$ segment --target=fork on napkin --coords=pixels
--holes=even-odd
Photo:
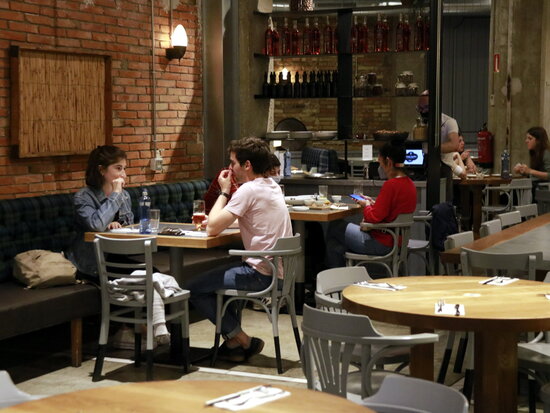
[[[384,283],[380,283],[365,281],[361,281],[354,284],[361,287],[365,287],[369,288],[387,290],[392,291],[396,291],[401,290],[406,288],[406,286],[400,285],[391,284],[386,282]]]
[[[288,391],[268,385],[262,385],[234,393],[205,402],[205,406],[213,406],[233,411],[237,411],[251,408],[290,395]]]
[[[497,276],[478,282],[481,284],[487,285],[491,285],[504,286],[519,280],[518,278],[514,278],[502,276]]]

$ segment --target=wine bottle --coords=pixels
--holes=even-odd
[[[424,23],[422,17],[422,15],[418,12],[416,20],[415,29],[414,46],[414,50],[423,50],[424,46]]]
[[[367,18],[368,17],[364,16],[363,21],[363,36],[362,43],[363,53],[368,53],[369,42],[368,41],[369,32],[367,22]]]
[[[406,14],[405,13],[403,24],[403,51],[409,51],[410,49],[410,37],[411,31],[409,23],[408,15]]]
[[[402,13],[400,13],[398,23],[396,27],[395,38],[395,51],[400,52],[404,51],[404,26],[403,17]]]
[[[304,71],[302,76],[301,93],[301,97],[304,98],[308,98],[309,96],[309,90],[307,73],[308,72]]]
[[[357,53],[364,53],[365,51],[364,47],[365,37],[364,32],[365,28],[361,21],[358,21],[357,26]]]
[[[323,97],[324,93],[324,79],[323,75],[321,71],[318,71],[316,75],[316,96],[319,97]]]
[[[280,54],[280,47],[279,49],[280,43],[280,36],[276,28],[276,22],[273,23],[272,36],[272,56],[279,56]]]
[[[379,52],[383,51],[383,24],[381,16],[381,14],[377,14],[377,21],[374,30],[374,50],[375,52]]]
[[[278,81],[276,87],[276,92],[275,94],[277,98],[281,98],[284,97],[284,86],[283,73],[284,72],[280,71],[278,77]]]
[[[295,75],[295,80],[293,84],[293,97],[295,98],[299,98],[303,95],[301,95],[301,91],[300,76],[298,70]]]
[[[266,71],[264,74],[264,77],[262,85],[262,96],[265,97],[269,97],[269,89],[268,74]]]
[[[383,16],[382,33],[382,51],[385,52],[389,51],[389,25],[388,21],[387,16]]]
[[[297,20],[293,20],[293,27],[291,33],[291,54],[294,55],[301,55],[300,33],[297,27]]]
[[[311,30],[309,26],[309,18],[305,17],[305,25],[302,32],[302,53],[305,55],[310,55],[311,53],[311,43],[310,45],[311,37],[311,33],[310,35]]]
[[[358,35],[359,37],[357,21],[357,16],[354,16],[354,21],[353,25],[351,29],[350,42],[350,52],[353,53],[357,53]]]
[[[329,72],[328,70],[324,72],[324,85],[323,96],[326,97],[331,97],[331,85],[330,70]]]
[[[271,72],[270,74],[269,91],[268,95],[271,99],[272,98],[276,97],[276,90],[275,92],[276,84],[276,76],[275,72]]]
[[[320,53],[320,31],[318,25],[318,20],[316,16],[314,19],[314,24],[313,28],[310,33],[310,40],[311,54],[315,55],[319,55]]]
[[[265,32],[264,37],[264,49],[263,51],[265,55],[271,56],[273,52],[272,43],[272,19],[270,16],[268,19],[268,26]]]
[[[335,53],[334,46],[334,32],[331,26],[330,25],[330,21],[329,16],[326,16],[326,24],[323,30],[323,53],[327,54],[331,54]]]
[[[430,24],[429,15],[427,15],[424,24],[424,32],[423,36],[424,46],[424,50],[429,50],[430,32]]]
[[[309,76],[308,90],[308,94],[310,98],[313,98],[317,97],[316,77],[314,71],[310,71]]]
[[[288,20],[285,16],[284,21],[284,23],[283,28],[280,35],[280,40],[281,38],[280,45],[281,45],[280,52],[281,55],[290,55],[291,53],[291,35],[290,31],[288,27]]]
[[[337,97],[338,95],[338,72],[339,71],[335,70],[332,72],[331,89],[331,96],[333,97]]]

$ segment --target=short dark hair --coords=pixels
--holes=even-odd
[[[391,159],[393,162],[395,168],[402,168],[404,165],[406,153],[405,147],[402,145],[393,144],[389,142],[382,146],[379,152],[380,156]]]
[[[126,152],[116,146],[106,145],[95,147],[95,149],[89,155],[86,173],[86,184],[92,188],[99,189],[103,186],[104,180],[100,170],[100,167],[106,168],[111,165],[116,163],[123,159],[127,159]]]
[[[271,169],[282,166],[281,165],[281,163],[279,159],[275,154],[271,153],[270,156],[270,169]]]
[[[268,144],[260,138],[254,137],[247,137],[237,140],[231,141],[228,148],[228,153],[234,153],[238,162],[242,165],[248,160],[252,167],[253,172],[257,175],[264,175],[271,169],[270,150]]]

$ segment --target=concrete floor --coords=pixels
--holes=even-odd
[[[105,379],[95,383],[91,381],[98,335],[98,318],[84,320],[84,362],[80,368],[70,367],[69,335],[68,326],[62,326],[0,342],[0,368],[8,371],[19,388],[31,394],[51,395],[103,386],[110,386],[130,382],[143,381],[145,377],[145,367],[135,368],[131,359],[133,352],[126,350],[112,350],[108,352],[103,372]],[[300,365],[298,352],[294,340],[289,315],[282,315],[280,322],[280,336],[284,373],[277,375],[271,326],[264,312],[245,310],[243,317],[243,329],[251,335],[262,337],[266,344],[262,353],[254,357],[244,364],[236,364],[219,361],[214,369],[210,367],[209,359],[195,362],[190,373],[183,375],[180,367],[161,363],[167,349],[162,347],[156,350],[155,357],[156,363],[154,369],[155,380],[205,380],[212,379],[248,381],[259,381],[267,383],[306,388],[306,382]],[[191,346],[197,348],[208,349],[213,345],[214,327],[207,320],[191,324],[190,328]],[[408,333],[406,328],[379,323],[375,323],[378,329],[385,334]],[[463,382],[461,374],[453,373],[451,365],[446,380],[447,384],[459,389]],[[436,374],[446,340],[446,332],[439,332],[441,336],[440,341],[436,346]],[[520,412],[527,411],[525,397],[520,396]]]

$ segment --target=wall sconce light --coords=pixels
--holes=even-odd
[[[188,43],[188,38],[185,29],[180,23],[175,29],[171,37],[171,43],[172,47],[166,49],[166,56],[168,60],[176,59],[180,60],[185,54]]]

